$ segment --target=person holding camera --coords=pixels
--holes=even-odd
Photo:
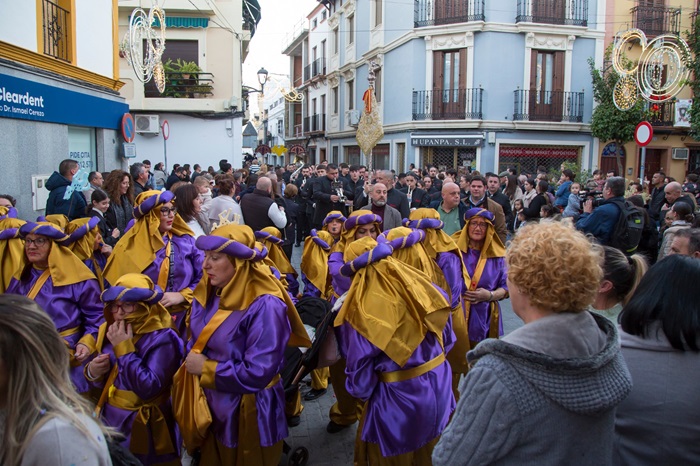
[[[583,203],[583,212],[576,224],[576,228],[586,234],[590,234],[595,237],[598,242],[603,245],[608,245],[610,241],[613,232],[621,214],[621,211],[616,202],[624,202],[625,184],[625,180],[621,177],[614,176],[607,179],[603,188],[602,193],[604,200],[594,209],[594,204],[593,199],[589,199]]]
[[[321,230],[323,222],[328,213],[334,210],[338,210],[345,216],[347,216],[347,210],[345,202],[347,196],[351,195],[347,181],[343,179],[338,179],[338,166],[334,164],[328,164],[324,176],[318,178],[313,189],[312,199],[315,203],[315,207],[312,227]]]

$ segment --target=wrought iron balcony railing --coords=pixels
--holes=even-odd
[[[556,0],[518,0],[517,5],[517,10],[516,23],[525,22],[577,26],[587,26],[588,12],[588,0],[572,0],[568,1]]]
[[[66,10],[50,0],[42,0],[42,16],[43,46],[44,54],[48,55],[63,61],[70,62],[71,40],[72,40],[70,11]]]
[[[304,118],[304,125],[303,129],[304,133],[325,132],[326,128],[326,114],[317,114],[312,116],[308,116]]]
[[[675,101],[668,101],[664,102],[646,102],[647,119],[653,126],[662,127],[673,127],[675,120]]]
[[[164,98],[168,97],[175,98],[205,98],[213,95],[213,74],[204,72],[194,73],[166,72],[165,77],[166,83],[165,90],[162,94],[158,92],[153,81],[149,81],[144,88],[145,97],[150,98]]]
[[[671,8],[660,6],[654,6],[638,5],[630,10],[634,19],[634,27],[642,30],[647,36],[651,37],[666,34],[680,35],[681,12],[681,8]]]
[[[326,67],[325,58],[320,58],[305,66],[304,71],[304,82],[308,81],[318,76],[322,76],[326,74]]]
[[[422,91],[413,91],[413,120],[473,119],[478,120],[482,119],[482,102],[483,88],[471,88],[469,89],[438,89]]]
[[[514,110],[513,121],[540,121],[563,122],[583,122],[584,96],[584,92],[543,91],[531,90],[516,90],[514,93]]]
[[[484,0],[414,0],[414,27],[420,27],[481,21],[485,21],[484,10]]]

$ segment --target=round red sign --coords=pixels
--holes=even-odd
[[[641,121],[637,126],[634,133],[634,137],[636,142],[639,146],[643,147],[647,145],[652,141],[653,135],[653,128],[651,124],[646,121]]]
[[[162,127],[163,136],[166,141],[169,137],[169,124],[167,120],[163,120]]]
[[[134,120],[133,116],[129,113],[125,113],[122,118],[121,125],[122,133],[124,140],[128,143],[132,143],[134,139],[135,135],[135,127]]]

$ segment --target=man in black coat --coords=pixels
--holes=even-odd
[[[398,190],[403,193],[404,193],[409,201],[409,207],[411,211],[418,208],[425,208],[429,206],[429,198],[426,192],[422,189],[417,187],[416,175],[409,171],[405,176],[406,186]]]
[[[500,179],[498,175],[488,172],[485,177],[487,181],[487,195],[502,207],[506,222],[506,224],[511,224],[513,219],[512,214],[512,209],[510,199],[500,191]]]
[[[381,183],[389,188],[387,195],[387,204],[400,212],[402,218],[408,218],[410,213],[410,209],[408,200],[405,194],[400,192],[394,188],[394,174],[389,170],[377,170],[375,176],[376,183]],[[363,190],[356,190],[354,204],[356,210],[367,205],[369,201],[369,186],[367,183]]]
[[[664,182],[665,178],[665,173],[661,172],[653,173],[651,184],[652,189],[650,195],[647,208],[649,216],[655,223],[658,228],[660,221],[660,216],[661,210],[666,201],[665,196],[665,186]]]
[[[312,199],[315,203],[313,222],[314,228],[321,229],[323,221],[330,211],[335,210],[342,212],[344,216],[347,216],[347,209],[339,194],[346,198],[350,194],[349,187],[346,181],[338,179],[338,166],[334,164],[328,164],[326,167],[325,176],[318,178],[313,188]],[[341,193],[338,193],[338,189],[332,187],[333,182],[339,182],[342,184]]]

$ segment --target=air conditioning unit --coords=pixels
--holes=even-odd
[[[672,151],[672,159],[679,160],[687,160],[689,156],[689,149],[687,148],[673,148]]]
[[[359,125],[361,114],[359,110],[351,110],[347,111],[347,117],[348,125],[355,127]]]
[[[144,114],[140,115],[135,115],[135,122],[136,132],[142,134],[156,134],[156,135],[160,133],[160,128],[159,115],[151,115]]]

